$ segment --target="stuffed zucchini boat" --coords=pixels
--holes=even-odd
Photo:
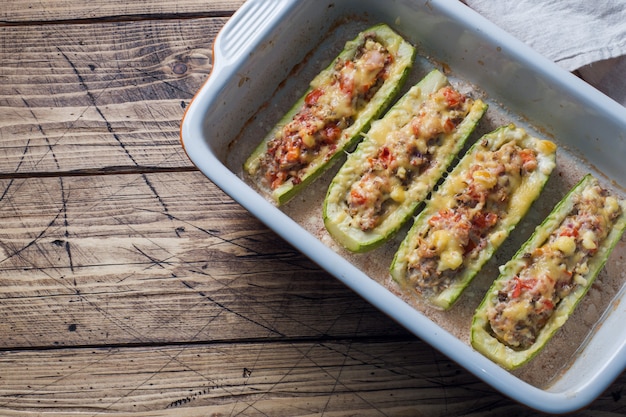
[[[506,369],[515,369],[529,361],[538,353],[565,322],[588,290],[626,228],[626,202],[617,198],[601,187],[593,176],[588,174],[575,186],[553,210],[511,260],[502,267],[500,276],[494,282],[474,315],[471,330],[471,343],[474,348]]]
[[[414,213],[416,209],[432,190],[453,159],[463,147],[467,139],[488,107],[480,100],[475,100],[455,90],[440,71],[434,70],[413,87],[379,120],[373,122],[364,139],[347,159],[332,181],[323,204],[323,220],[330,235],[346,249],[356,252],[362,252],[375,248],[391,238]]]
[[[526,213],[531,205],[541,192],[555,165],[556,145],[552,142],[533,137],[524,130],[509,124],[481,137],[469,150],[427,202],[425,207],[417,216],[413,225],[397,251],[390,269],[391,276],[403,290],[418,296],[438,308],[449,309],[478,272]]]
[[[306,92],[268,134],[253,152],[244,164],[244,170],[261,190],[270,195],[277,205],[285,203],[327,169],[339,157],[360,138],[360,133],[369,127],[371,121],[380,115],[389,105],[400,89],[413,63],[415,48],[387,26],[382,23],[362,32],[353,40],[346,43],[344,50],[333,60],[331,64],[314,78]]]

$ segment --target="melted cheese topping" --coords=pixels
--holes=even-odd
[[[351,226],[359,228],[364,231],[371,230],[382,222],[386,215],[404,201],[413,179],[433,166],[438,156],[438,151],[443,145],[442,135],[453,131],[468,114],[473,102],[448,85],[429,95],[410,121],[401,126],[397,126],[397,120],[383,120],[384,125],[378,125],[384,134],[377,154],[369,159],[367,168],[362,176],[352,184],[345,198],[349,214],[352,218]]]
[[[332,75],[319,81],[307,95],[301,108],[267,145],[267,150],[259,166],[267,185],[273,190],[291,179],[294,184],[298,184],[309,165],[317,159],[330,156],[334,151],[343,131],[352,125],[359,112],[369,101],[387,77],[387,69],[393,59],[392,55],[378,42],[371,36],[365,38],[364,43],[352,60],[340,60],[336,63]]]
[[[501,342],[517,349],[525,349],[532,346],[541,330],[553,314],[560,301],[574,290],[577,286],[586,284],[585,276],[588,272],[588,261],[595,253],[609,233],[615,221],[621,215],[621,209],[617,199],[595,183],[576,196],[572,209],[562,222],[549,236],[542,246],[523,256],[523,268],[498,291],[497,301],[487,312],[492,332]]]
[[[482,249],[492,242],[503,239],[502,233],[492,233],[499,222],[507,216],[513,196],[521,190],[524,179],[537,168],[537,153],[533,150],[521,146],[513,139],[494,150],[485,143],[478,147],[469,166],[458,174],[449,176],[444,185],[430,203],[432,210],[426,227],[418,233],[415,249],[408,255],[407,277],[418,293],[436,294],[448,288],[463,267],[477,257]]]

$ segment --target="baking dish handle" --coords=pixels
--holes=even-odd
[[[228,66],[239,61],[251,53],[265,37],[263,33],[273,26],[284,17],[286,12],[296,5],[297,0],[248,0],[238,9],[224,26],[215,41],[213,62],[219,66]]]

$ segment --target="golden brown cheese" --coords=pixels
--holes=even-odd
[[[369,159],[368,168],[360,179],[353,183],[346,197],[346,201],[352,220],[352,226],[367,231],[381,223],[388,208],[394,203],[401,203],[413,178],[428,169],[440,143],[440,135],[452,132],[468,113],[474,101],[461,94],[448,85],[429,95],[410,122],[397,129],[391,129],[394,125],[393,121],[389,121],[390,128],[377,155]]]
[[[507,213],[511,204],[511,196],[519,190],[525,176],[537,168],[537,155],[534,150],[522,147],[514,141],[509,141],[495,151],[484,148],[476,153],[474,161],[462,175],[448,178],[449,184],[448,193],[439,195],[437,210],[428,220],[428,227],[418,238],[418,243],[415,248],[408,256],[408,264],[407,277],[418,293],[438,293],[449,286],[456,276],[456,272],[466,261],[477,257],[479,253],[489,242],[490,232]]]
[[[574,290],[577,286],[586,284],[584,276],[588,273],[587,261],[594,254],[611,230],[615,221],[621,214],[621,208],[616,198],[607,194],[607,191],[596,185],[587,189],[576,199],[573,208],[558,228],[553,231],[543,245],[523,256],[524,266],[518,274],[508,281],[504,288],[498,292],[498,300],[487,312],[491,330],[500,341],[513,348],[526,349],[534,343],[538,334],[553,314],[560,301]]]
[[[260,168],[269,187],[274,190],[291,178],[296,185],[309,163],[318,156],[333,148],[340,137],[343,130],[351,126],[359,111],[370,100],[387,76],[387,69],[393,60],[392,55],[378,42],[372,37],[365,37],[365,42],[352,60],[341,60],[336,64],[333,75],[326,83],[317,85],[306,96],[303,106],[267,145],[267,151],[260,163]]]

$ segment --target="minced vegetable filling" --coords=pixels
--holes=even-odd
[[[428,227],[418,234],[415,249],[408,255],[407,278],[417,292],[427,295],[437,294],[449,287],[465,264],[476,258],[489,241],[489,234],[507,213],[512,194],[519,188],[524,178],[537,169],[537,155],[535,150],[521,147],[516,141],[509,141],[496,150],[488,150],[488,143],[483,143],[483,148],[478,150],[470,167],[462,173],[460,177],[449,177],[449,194],[439,194],[438,210],[428,220]]]
[[[422,104],[414,117],[400,129],[388,132],[385,138],[385,143],[379,149],[378,153],[367,161],[368,166],[361,178],[353,183],[346,196],[346,203],[351,219],[351,225],[365,231],[375,228],[395,206],[402,203],[413,179],[431,167],[442,142],[442,134],[452,132],[470,111],[473,101],[448,85],[429,95]]]
[[[317,86],[306,95],[302,108],[294,116],[290,122],[285,125],[267,145],[267,151],[260,164],[265,180],[270,188],[274,190],[290,179],[294,184],[298,184],[310,163],[322,155],[329,157],[333,154],[343,131],[352,125],[360,110],[368,103],[387,77],[390,65],[393,61],[393,55],[372,35],[365,36],[364,41],[352,60],[338,60],[331,76],[326,84]]]
[[[557,229],[553,231],[544,244],[531,252],[523,255],[524,267],[497,293],[497,301],[487,313],[491,330],[500,341],[515,349],[526,349],[533,345],[538,335],[553,314],[560,301],[569,294],[579,285],[585,285],[585,276],[588,271],[587,261],[596,252],[611,230],[615,221],[621,214],[621,208],[616,198],[609,195],[607,191],[595,184],[578,195],[571,211]]]

